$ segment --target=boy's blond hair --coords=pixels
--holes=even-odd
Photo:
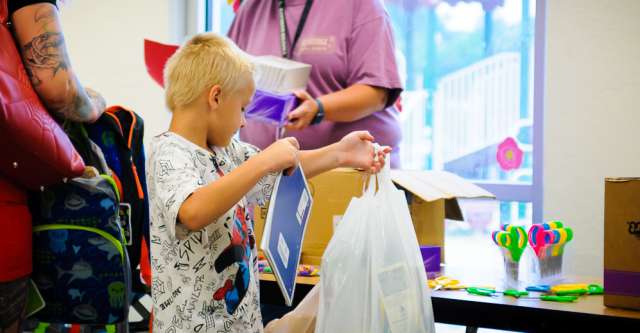
[[[222,96],[236,90],[242,86],[244,81],[252,78],[253,68],[248,55],[241,50],[229,39],[214,33],[202,33],[196,35],[189,40],[173,55],[169,59],[164,70],[165,95],[167,107],[172,111],[188,105],[198,98],[203,92],[215,85],[220,85]]]

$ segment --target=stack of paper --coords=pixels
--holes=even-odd
[[[258,89],[280,94],[289,93],[295,90],[304,90],[306,89],[311,69],[311,65],[275,56],[266,55],[268,56],[257,56],[253,57],[253,62],[256,68],[256,72],[254,77],[256,84],[256,89]]]

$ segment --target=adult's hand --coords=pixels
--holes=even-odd
[[[347,88],[328,94],[322,96],[322,103],[325,112],[324,119],[334,122],[352,122],[368,116],[381,109],[385,106],[388,95],[388,89],[362,84],[355,84]],[[285,125],[285,129],[289,131],[301,130],[310,125],[318,111],[318,103],[305,91],[297,91],[293,93],[301,100],[301,105],[289,113],[288,117],[289,123]]]
[[[295,109],[289,113],[288,118],[288,122],[285,126],[286,130],[290,131],[294,131],[301,130],[309,126],[314,118],[318,110],[318,104],[308,92],[303,90],[301,91],[295,91],[294,93],[298,99],[302,100],[301,101],[300,105]]]

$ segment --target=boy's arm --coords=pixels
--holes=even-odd
[[[236,204],[255,186],[259,179],[265,175],[268,171],[265,163],[261,163],[259,156],[255,156],[219,179],[197,190],[183,202],[178,212],[178,219],[182,225],[193,231],[200,230],[213,222]]]
[[[178,211],[178,220],[188,229],[194,231],[199,230],[214,222],[221,216],[235,205],[257,184],[259,180],[270,172],[281,170],[297,164],[298,142],[293,138],[285,138],[274,143],[261,153],[250,158],[231,172],[221,177],[217,180],[196,190],[183,202]]]
[[[379,171],[384,165],[384,155],[390,151],[390,147],[385,147],[378,152],[378,159],[375,158],[375,150],[372,143],[374,139],[368,131],[357,131],[349,134],[339,141],[333,144],[318,149],[300,152],[300,162],[307,178],[311,178],[322,173],[338,167],[350,167],[363,169],[368,172],[375,173]]]
[[[340,162],[338,143],[335,143],[318,149],[312,150],[300,151],[300,163],[307,179],[313,178],[315,176],[322,173],[341,166],[341,160]]]
[[[248,159],[237,168],[214,182],[200,188],[191,194],[181,205],[178,212],[178,221],[190,230],[199,230],[214,222],[237,203],[252,190],[259,180],[270,172],[279,171],[297,165],[299,160],[308,178],[337,167],[349,167],[360,168],[373,173],[378,172],[384,164],[384,155],[390,151],[389,147],[380,150],[376,160],[372,142],[374,138],[366,131],[351,132],[338,142],[319,149],[307,151],[298,151],[298,142],[293,138],[287,138],[279,140],[260,153]]]

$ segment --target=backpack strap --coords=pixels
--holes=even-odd
[[[134,133],[137,128],[138,122],[138,116],[134,111],[118,105],[107,107],[104,114],[111,118],[119,129],[125,143],[132,154],[131,166],[136,186],[137,193],[139,199],[144,199],[145,195],[138,171],[136,166],[133,162],[133,143]]]
[[[105,110],[105,114],[111,117],[118,126],[123,138],[124,138],[128,148],[131,149],[132,147],[133,134],[136,126],[137,118],[136,114],[133,111],[118,105],[113,105],[115,106],[111,106]],[[123,118],[123,114],[125,115]]]

